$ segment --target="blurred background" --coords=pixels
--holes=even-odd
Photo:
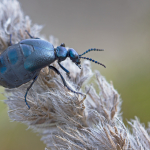
[[[30,16],[32,23],[36,23],[44,26],[44,27],[41,33],[49,39],[49,35],[53,35],[59,39],[59,44],[63,42],[69,47],[73,48],[79,52],[79,54],[90,48],[102,48],[106,50],[102,52],[92,52],[85,55],[97,60],[106,65],[106,69],[101,66],[91,63],[93,70],[99,70],[102,75],[106,77],[107,81],[113,81],[114,87],[120,93],[122,101],[122,107],[123,119],[126,125],[128,120],[133,119],[136,115],[146,127],[149,120],[150,122],[150,47],[150,0],[128,0],[124,1],[116,0],[42,0],[20,0],[21,7],[26,15]],[[30,130],[26,130],[28,126],[15,122],[11,122],[8,117],[7,111],[7,107],[4,103],[0,101],[0,150],[40,150],[44,150],[45,145],[40,141],[40,137],[38,136]],[[0,99],[5,99],[3,95],[0,95]],[[4,89],[0,87],[2,93]]]

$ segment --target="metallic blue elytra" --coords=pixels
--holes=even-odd
[[[24,44],[20,44],[20,46],[22,50],[24,57],[27,58],[30,54],[31,56],[31,54],[33,51],[33,47],[29,45]]]
[[[16,48],[9,50],[7,54],[9,60],[12,65],[13,63],[13,65],[17,63],[18,59],[18,55],[17,50]]]
[[[33,39],[29,39],[23,40],[19,43],[22,44],[24,44],[29,45],[35,47],[37,47],[49,50],[54,50],[54,49],[53,45],[49,42],[41,39],[31,38]]]
[[[40,49],[42,50],[36,50],[27,58],[26,59],[24,62],[24,68],[27,70],[32,72],[43,68],[47,66],[53,62],[55,61],[55,55],[54,50],[52,51],[46,49],[46,50],[44,49]]]
[[[7,70],[6,65],[4,61],[4,58],[2,57],[0,57],[0,73],[2,73],[3,74],[6,70],[6,68]]]
[[[26,39],[21,41],[17,44],[12,45],[7,48],[1,55],[0,53],[0,85],[1,85],[7,88],[15,88],[20,86],[30,81],[31,80],[33,80],[29,87],[27,89],[25,95],[25,102],[29,109],[30,107],[28,104],[26,99],[28,92],[36,80],[39,74],[41,69],[49,65],[49,69],[52,69],[56,74],[60,75],[61,78],[65,87],[66,87],[72,92],[78,94],[85,95],[79,92],[77,92],[71,89],[67,84],[65,80],[61,74],[58,69],[51,65],[50,64],[57,60],[59,65],[66,73],[69,78],[71,77],[69,75],[70,73],[66,68],[61,65],[61,61],[64,61],[68,56],[80,69],[80,60],[81,58],[90,60],[105,67],[104,65],[96,61],[86,57],[80,57],[83,55],[91,51],[102,51],[102,49],[90,49],[80,55],[73,49],[72,48],[68,50],[66,48],[64,43],[63,43],[59,46],[56,49],[50,42],[37,38],[35,38],[28,33],[28,31],[26,31],[27,33],[30,37],[30,39]],[[11,35],[10,37],[10,45],[11,43]]]

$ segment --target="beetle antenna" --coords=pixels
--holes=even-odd
[[[96,63],[100,65],[101,65],[106,68],[107,67],[103,64],[90,58],[84,57],[78,57],[81,58],[86,59]]]
[[[79,55],[79,57],[91,51],[104,51],[104,49],[100,49],[92,48],[90,49],[89,49],[82,54]]]

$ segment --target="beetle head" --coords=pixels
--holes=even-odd
[[[103,64],[90,58],[86,57],[83,57],[81,56],[91,51],[103,51],[103,49],[99,49],[93,48],[86,51],[82,54],[79,55],[74,49],[70,48],[68,51],[68,58],[69,56],[71,60],[81,69],[81,67],[80,62],[81,64],[80,59],[83,58],[81,59],[86,59],[93,62],[98,64],[101,65],[106,68],[107,67]]]
[[[56,55],[56,59],[57,57],[58,61],[62,61],[66,59],[68,56],[72,61],[73,62],[81,69],[80,61],[81,57],[83,59],[86,59],[93,62],[98,64],[101,65],[106,68],[107,67],[103,64],[90,58],[86,57],[82,57],[84,55],[89,52],[94,51],[103,51],[103,49],[99,49],[93,48],[89,49],[82,54],[79,55],[73,48],[68,49],[68,52],[66,48],[65,49],[65,44],[63,43],[55,49]]]
[[[68,56],[72,61],[73,62],[81,69],[81,64],[80,66],[81,61],[80,63],[80,58],[78,54],[74,49],[70,48],[69,50],[68,48]]]

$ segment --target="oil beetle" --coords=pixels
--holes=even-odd
[[[34,37],[30,35],[28,31],[26,31],[28,35],[31,39],[26,39],[21,41],[17,44],[12,45],[11,42],[11,35],[10,38],[10,42],[11,46],[8,47],[5,51],[1,53],[0,58],[0,85],[7,88],[15,88],[20,86],[30,81],[31,80],[33,80],[29,87],[27,89],[25,95],[25,102],[29,109],[30,109],[30,107],[27,102],[26,98],[29,90],[32,86],[36,80],[39,74],[41,69],[47,66],[59,75],[60,75],[61,78],[65,87],[66,87],[72,92],[78,94],[82,94],[82,93],[72,90],[67,84],[65,80],[61,74],[58,69],[51,65],[50,64],[57,60],[59,65],[66,73],[69,78],[70,73],[66,68],[62,66],[60,62],[65,60],[68,56],[81,70],[80,61],[81,58],[90,60],[91,61],[101,65],[105,67],[106,66],[96,61],[91,59],[92,58],[83,57],[81,56],[91,51],[103,51],[103,49],[90,49],[80,55],[73,49],[71,48],[67,50],[64,43],[63,43],[59,46],[56,48],[49,42],[38,38],[34,38]]]

